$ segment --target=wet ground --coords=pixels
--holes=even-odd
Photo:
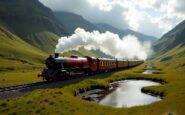
[[[153,68],[153,67],[152,63],[148,63],[148,64],[145,71],[141,73],[144,74],[153,74],[160,73],[160,71]]]

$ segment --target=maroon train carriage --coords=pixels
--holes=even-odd
[[[89,67],[90,68],[86,69],[86,73],[91,74],[93,74],[97,72],[98,70],[98,64],[99,62],[97,58],[93,57],[85,56],[86,57],[88,61]]]
[[[98,58],[98,70],[100,71],[107,72],[105,71],[113,70],[117,68],[116,59],[102,58]]]
[[[143,63],[145,61],[141,60],[132,60],[130,61],[129,62],[129,67],[133,67]]]
[[[117,68],[119,69],[128,68],[129,66],[129,61],[128,60],[118,59],[117,60]]]
[[[66,57],[58,57],[58,54],[54,57],[51,56],[47,58],[45,64],[46,64],[46,68],[42,71],[42,73],[37,76],[42,77],[44,77],[42,78],[48,81],[68,79],[79,77],[90,74],[92,74],[100,72],[105,72],[113,70],[131,67],[138,65],[144,62],[145,61],[129,61],[117,59],[102,58],[88,57],[89,56],[81,57],[76,56]]]

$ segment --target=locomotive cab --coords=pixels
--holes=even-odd
[[[51,55],[47,58],[45,63],[46,67],[42,72],[43,73],[37,76],[42,77],[44,77],[42,78],[48,81],[55,80],[71,79],[70,78],[86,75],[85,74],[84,70],[85,70],[90,67],[89,66],[88,59],[84,57],[70,56],[72,57],[59,57],[59,54],[55,54],[55,57],[51,56]]]

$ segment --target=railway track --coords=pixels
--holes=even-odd
[[[46,84],[59,82],[60,81],[50,82],[45,81],[42,81],[38,82],[28,83],[17,85],[4,87],[0,87],[0,93],[7,92],[9,92],[17,90],[25,89],[29,87],[38,86],[40,86]],[[98,73],[94,75],[93,76],[104,74],[106,73]],[[65,81],[69,81],[72,79],[65,79],[67,80],[62,80]],[[109,72],[105,72],[108,73],[114,72],[116,71],[111,71]],[[93,75],[88,75],[85,77],[89,77]],[[119,71],[121,70],[116,70]]]
[[[49,82],[42,81],[40,82],[27,83],[25,84],[17,85],[4,87],[0,87],[0,94],[2,92],[6,92],[10,91],[23,89],[26,88],[34,86],[37,86],[42,85],[47,83]]]

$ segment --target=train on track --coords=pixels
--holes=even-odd
[[[54,57],[50,55],[46,60],[45,63],[46,67],[43,69],[42,73],[38,75],[38,77],[42,77],[44,80],[49,81],[56,81],[60,80],[69,79],[80,77],[88,75],[93,75],[93,74],[106,72],[118,70],[122,69],[127,68],[133,67],[143,63],[145,61],[141,60],[126,60],[120,59],[102,58],[98,58],[86,56],[82,57],[75,56],[65,57],[59,57],[59,54],[56,53]]]

